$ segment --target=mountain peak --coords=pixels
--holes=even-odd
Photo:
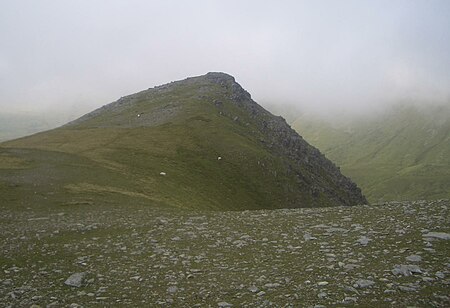
[[[205,76],[204,74],[205,78],[206,78],[214,82],[220,83],[221,82],[235,82],[235,78],[233,76],[223,72],[208,72]]]
[[[163,202],[169,206],[226,209],[241,209],[309,207],[364,204],[366,200],[357,186],[349,179],[342,175],[336,166],[302,138],[280,117],[276,117],[252,100],[250,94],[239,85],[231,75],[218,72],[210,72],[205,75],[174,82],[129,95],[102,107],[58,129],[8,143],[12,147],[22,147],[59,151],[83,156],[95,163],[100,173],[117,172],[117,177],[105,175],[104,184],[95,173],[69,185],[79,191],[91,189],[93,184],[100,191],[126,192],[126,196],[137,196]]]

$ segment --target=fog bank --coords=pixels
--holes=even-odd
[[[400,102],[423,105],[430,104],[450,104],[450,1],[443,0],[423,1],[406,0],[388,1],[193,1],[86,1],[29,0],[25,1],[3,1],[0,6],[0,109],[4,112],[47,112],[60,113],[73,118],[125,95],[168,82],[213,71],[222,71],[234,75],[239,83],[250,92],[255,100],[265,105],[286,106],[323,114],[372,112]]]

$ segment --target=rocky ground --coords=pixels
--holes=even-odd
[[[28,208],[21,210],[2,206],[0,213],[0,268],[0,307],[57,306],[104,306],[245,307],[263,306],[288,307],[321,307],[353,305],[368,307],[450,307],[450,245],[449,200],[432,201],[399,202],[373,206],[261,211],[227,212],[184,212],[137,206],[112,207],[81,204],[68,205],[50,210]]]

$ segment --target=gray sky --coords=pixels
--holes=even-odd
[[[329,1],[275,1],[193,0],[187,1],[81,0],[75,1],[53,0],[1,0],[0,5],[0,110],[5,111],[25,110],[69,112],[74,115],[79,115],[131,93],[157,85],[212,71],[223,71],[235,76],[238,82],[251,93],[256,101],[268,104],[295,104],[321,111],[348,110],[368,110],[398,101],[450,103],[450,1],[446,0]]]

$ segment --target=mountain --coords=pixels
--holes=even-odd
[[[291,124],[309,142],[320,149],[329,158],[338,164],[343,172],[358,184],[371,202],[387,200],[408,200],[450,198],[450,108],[446,106],[415,107],[411,106],[397,106],[381,114],[371,117],[365,117],[348,121],[343,125],[304,115],[300,117]]]
[[[303,139],[280,117],[276,117],[257,104],[232,76],[222,73],[209,73],[203,76],[194,77],[156,87],[119,99],[59,128],[1,144],[0,151],[0,188],[3,201],[25,204],[94,204],[98,202],[116,204],[127,202],[161,205],[167,207],[213,209],[241,209],[311,207],[367,203],[358,187],[340,173],[337,167]]]

